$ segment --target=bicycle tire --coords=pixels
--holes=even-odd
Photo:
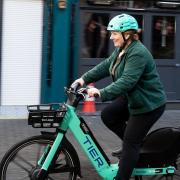
[[[175,162],[175,168],[176,168],[175,172],[173,176],[173,180],[179,180],[180,178],[180,153],[177,157],[177,158]]]
[[[16,144],[9,149],[4,156],[1,162],[0,167],[0,176],[1,180],[19,180],[23,178],[21,177],[27,177],[23,179],[28,179],[32,180],[32,173],[37,166],[37,162],[39,158],[42,154],[43,152],[41,147],[45,147],[48,144],[53,144],[55,137],[52,135],[40,135],[38,136],[33,136],[22,141]],[[54,179],[55,180],[59,179],[64,180],[76,180],[78,174],[80,174],[80,164],[79,159],[77,153],[71,143],[65,138],[64,138],[61,144],[61,150],[57,157],[56,164],[58,168],[59,169],[55,169],[57,173],[50,173],[53,171],[49,170],[48,172],[48,176],[47,174],[46,180],[50,180]],[[35,150],[38,150],[36,155]]]

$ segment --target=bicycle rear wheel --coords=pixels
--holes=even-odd
[[[38,136],[34,136],[24,140],[15,145],[11,148],[9,150],[4,156],[1,162],[0,169],[0,180],[26,180],[28,179],[33,180],[32,175],[34,172],[38,170],[37,165],[37,163],[41,156],[43,152],[45,147],[49,144],[52,145],[54,140],[54,136],[40,135]],[[66,138],[64,138],[61,145],[61,150],[56,159],[54,166],[52,166],[50,171],[48,173],[48,177],[47,175],[46,180],[59,180],[57,179],[66,180],[75,180],[77,176],[77,174],[80,169],[80,163],[76,152],[73,147]]]
[[[180,154],[179,154],[176,160],[175,164],[176,170],[174,175],[173,176],[173,180],[179,180],[180,178]]]

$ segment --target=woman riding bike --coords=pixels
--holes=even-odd
[[[82,75],[82,77],[76,80],[81,86],[97,81],[108,76],[112,77],[112,83],[102,89],[92,88],[88,89],[88,95],[91,96],[98,94],[102,101],[114,100],[101,112],[101,117],[105,125],[119,137],[123,140],[123,146],[122,150],[118,150],[112,154],[118,156],[121,152],[121,157],[119,161],[119,168],[115,180],[129,180],[131,176],[132,172],[136,165],[139,157],[140,148],[144,138],[153,125],[160,117],[164,111],[166,100],[165,93],[157,71],[155,62],[151,54],[143,44],[137,39],[138,24],[135,18],[127,14],[120,14],[111,19],[108,25],[107,30],[111,32],[110,39],[114,42],[115,49],[109,58],[106,59],[89,71]]]

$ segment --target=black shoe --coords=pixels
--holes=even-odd
[[[122,153],[122,149],[118,149],[112,152],[112,156],[119,158],[121,157]]]

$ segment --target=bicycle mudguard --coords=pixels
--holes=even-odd
[[[180,130],[179,128],[165,127],[166,128],[161,128],[154,131],[147,135],[145,139],[140,152],[140,156],[138,164],[138,167],[162,167],[165,165],[172,165],[175,161],[180,151]]]

